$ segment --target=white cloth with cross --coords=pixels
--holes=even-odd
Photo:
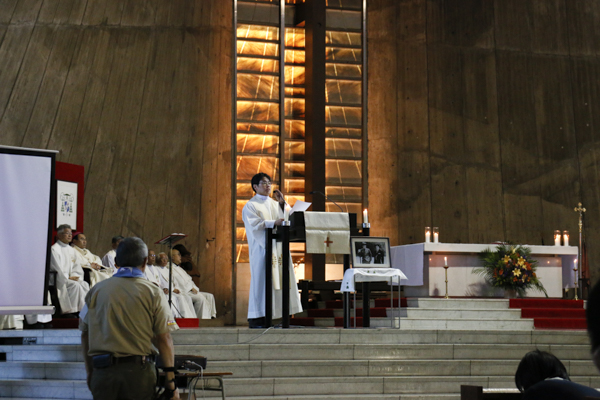
[[[306,235],[306,252],[310,254],[350,254],[350,230],[349,217],[348,213],[336,212],[304,212]]]

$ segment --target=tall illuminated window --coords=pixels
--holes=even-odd
[[[280,0],[233,0],[237,16],[236,55],[236,92],[234,134],[237,142],[235,171],[237,215],[236,222],[236,262],[248,262],[248,253],[241,213],[243,206],[254,195],[250,186],[250,177],[259,172],[267,173],[273,178],[274,188],[281,188],[290,204],[305,199],[306,163],[313,162],[313,154],[306,154],[306,126],[314,121],[305,121],[306,71],[305,28],[303,0],[285,0],[282,13]],[[326,16],[325,54],[320,57],[325,71],[325,119],[325,155],[323,175],[326,195],[346,211],[358,214],[360,223],[361,211],[364,205],[365,131],[364,42],[363,44],[365,5],[363,0],[326,0]],[[303,246],[294,245],[293,252],[294,258],[303,256]],[[325,205],[325,211],[337,211],[338,207],[328,200]],[[285,87],[279,88],[282,80]],[[283,44],[283,58],[280,52]]]

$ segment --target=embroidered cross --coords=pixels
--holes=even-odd
[[[329,243],[330,244],[334,242],[332,240],[331,242],[328,236],[327,237],[326,241],[323,242],[328,245],[326,246],[329,247]]]

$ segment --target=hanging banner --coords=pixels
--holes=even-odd
[[[65,224],[69,224],[74,232],[77,228],[77,199],[78,183],[57,180],[57,203],[56,227]]]

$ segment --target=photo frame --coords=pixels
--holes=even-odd
[[[356,236],[350,238],[351,246],[352,260],[353,268],[390,268],[391,266],[389,237],[374,237]]]

